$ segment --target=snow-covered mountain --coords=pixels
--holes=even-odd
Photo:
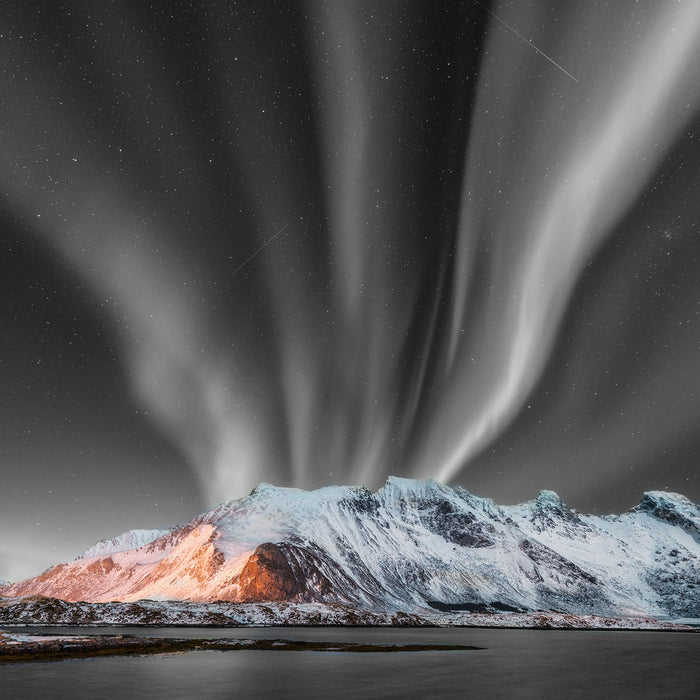
[[[577,614],[700,617],[700,508],[681,495],[655,491],[645,493],[638,507],[617,516],[582,515],[567,507],[553,491],[542,491],[535,500],[508,507],[432,480],[418,481],[392,477],[375,494],[362,487],[329,487],[310,492],[261,484],[243,499],[225,503],[179,527],[145,536],[129,533],[97,545],[72,562],[57,565],[37,577],[0,588],[0,595],[14,596],[38,594],[72,601],[135,601],[140,599],[249,602],[278,601],[346,603],[367,609],[419,611],[427,608],[481,610],[552,610]],[[123,551],[125,541],[138,546]]]
[[[171,530],[153,529],[133,529],[115,537],[98,541],[84,552],[76,558],[79,559],[88,559],[96,557],[103,557],[107,555],[139,548],[167,534]]]

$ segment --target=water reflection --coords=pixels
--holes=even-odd
[[[119,633],[181,637],[236,637],[386,643],[457,643],[487,647],[479,652],[439,652],[364,654],[268,651],[200,652],[143,657],[109,658],[0,667],[0,685],[2,697],[61,698],[313,698],[451,698],[455,697],[498,698],[587,697],[694,698],[700,681],[700,634],[674,633],[456,629],[269,628],[243,629],[161,628],[93,628],[79,632],[112,634]]]

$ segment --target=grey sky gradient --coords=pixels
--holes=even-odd
[[[130,527],[168,527],[226,499],[243,496],[259,481],[310,488],[332,483],[382,484],[388,474],[445,480],[505,503],[526,500],[543,488],[555,489],[572,507],[601,512],[632,507],[645,489],[666,488],[700,501],[697,460],[700,443],[700,242],[700,135],[700,4],[689,2],[343,2],[275,3],[39,2],[5,11],[0,40],[3,88],[0,92],[0,293],[0,469],[0,578],[19,579]]]

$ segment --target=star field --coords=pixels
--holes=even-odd
[[[310,489],[331,483],[382,484],[388,474],[449,481],[502,502],[521,501],[548,487],[574,507],[604,512],[633,506],[645,489],[671,489],[699,501],[700,398],[699,87],[700,8],[692,2],[584,2],[309,2],[36,2],[6,10],[0,33],[0,103],[0,463],[5,484],[0,492],[0,577],[19,579],[131,527],[166,527],[226,499],[243,496],[260,480]]]

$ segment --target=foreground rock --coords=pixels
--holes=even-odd
[[[218,616],[217,600],[233,603],[290,602],[300,604],[325,604],[324,610],[345,610],[350,619],[371,619],[376,610],[403,611],[423,616],[424,609],[494,613],[504,611],[528,613],[538,610],[608,617],[700,617],[700,508],[681,495],[656,491],[645,493],[639,505],[622,515],[598,516],[580,514],[566,506],[553,491],[542,491],[535,500],[508,507],[432,480],[416,481],[391,477],[376,494],[362,487],[330,487],[311,492],[260,485],[246,498],[226,503],[168,531],[135,531],[98,543],[76,560],[55,566],[33,579],[0,587],[0,596],[40,595],[75,602],[133,602],[146,599],[208,603],[204,616]],[[156,605],[151,614],[159,621],[163,614]]]

